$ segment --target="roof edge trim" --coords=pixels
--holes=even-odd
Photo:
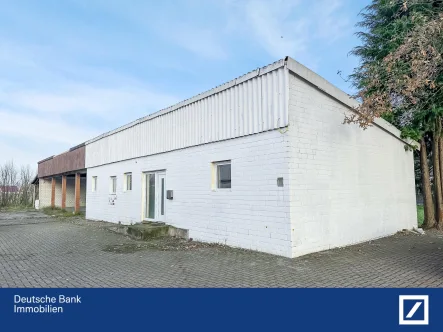
[[[56,156],[54,155],[52,156],[51,156],[42,160],[41,160],[36,163],[39,164],[52,159]]]

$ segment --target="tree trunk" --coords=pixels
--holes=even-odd
[[[440,179],[442,191],[442,195],[443,195],[443,139],[441,136],[439,139],[439,146],[438,144],[439,150],[439,163],[440,175]],[[443,201],[443,197],[442,196],[442,201]]]
[[[439,133],[440,132],[436,131],[433,136],[433,166],[434,176],[434,188],[436,207],[436,219],[437,223],[443,223],[443,210],[441,176],[440,170],[439,153],[439,144],[440,138]]]
[[[443,139],[440,135],[439,138],[439,160],[440,178],[442,194],[443,195]],[[438,220],[437,227],[439,230],[443,230],[443,219],[439,218],[441,219]],[[441,123],[440,125],[440,134],[441,132]],[[442,205],[443,203],[443,196],[442,197]]]
[[[420,157],[420,162],[422,181],[422,189],[424,204],[424,219],[423,228],[431,228],[435,227],[436,222],[435,217],[435,208],[432,195],[429,168],[427,154],[426,143],[424,138],[422,138],[420,144],[421,142]]]

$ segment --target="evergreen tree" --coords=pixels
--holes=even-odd
[[[357,123],[363,128],[368,127],[376,117],[382,117],[401,129],[403,137],[409,137],[421,142],[420,166],[425,209],[425,227],[433,227],[437,221],[440,228],[443,228],[443,196],[442,192],[443,152],[442,128],[443,100],[443,0],[372,0],[374,1],[361,12],[362,21],[357,25],[363,29],[358,35],[362,42],[361,46],[354,48],[351,53],[360,58],[360,64],[351,76],[352,83],[358,90],[356,97],[363,102],[355,114],[345,117],[345,123]],[[432,151],[432,170],[436,208],[434,212],[431,188],[431,178],[427,150],[427,141],[431,141]]]

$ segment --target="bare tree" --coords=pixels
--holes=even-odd
[[[10,161],[0,166],[0,207],[13,206],[32,206],[33,202],[33,187],[31,183],[33,178],[33,172],[29,165],[20,167],[20,170],[16,167],[13,161]]]
[[[0,206],[4,206],[15,205],[16,193],[14,192],[14,188],[17,188],[18,184],[17,177],[17,171],[13,162],[14,161],[6,162],[6,163],[0,167],[0,188],[1,192],[0,201]]]
[[[22,166],[20,170],[20,178],[19,183],[20,181],[19,200],[19,204],[23,206],[32,206],[33,202],[33,187],[31,183],[33,178],[33,175],[31,169],[29,165],[25,166]]]

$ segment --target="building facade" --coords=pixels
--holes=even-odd
[[[85,211],[86,205],[86,182],[87,180],[85,164],[85,144],[80,144],[61,154],[44,159],[38,163],[38,179],[33,181],[38,189],[38,199],[35,203],[35,208],[43,208],[48,207],[59,208],[76,212]]]
[[[291,58],[287,57],[178,104],[95,138],[85,143],[86,195],[86,218],[126,224],[158,220],[189,231],[189,236],[195,240],[214,242],[291,257],[377,238],[416,226],[413,152],[408,148],[416,143],[402,140],[397,129],[380,119],[366,131],[352,125],[343,125],[344,115],[353,111],[358,104],[343,92]]]

